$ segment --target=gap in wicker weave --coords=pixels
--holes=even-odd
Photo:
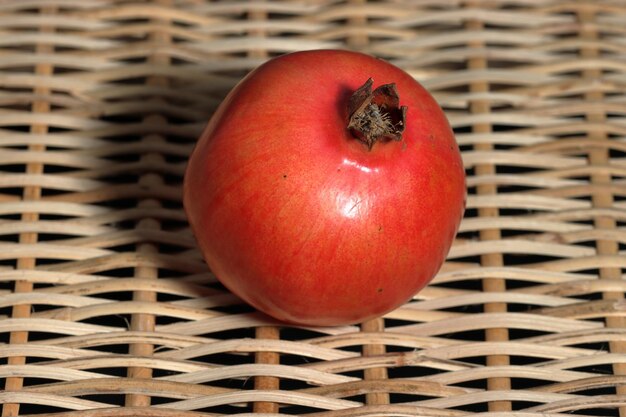
[[[44,406],[33,404],[21,404],[20,409],[20,414],[23,415],[37,414],[48,413],[61,413],[69,411],[64,408],[57,407],[48,405]]]
[[[390,380],[397,379],[418,379],[442,373],[440,369],[435,368],[426,366],[412,365],[414,366],[404,366],[392,367],[388,368],[388,375]]]
[[[571,414],[573,415],[580,414],[596,416],[603,417],[603,416],[610,417],[615,417],[617,410],[610,408],[583,408],[583,409]],[[614,395],[614,392],[611,394]]]
[[[117,314],[113,315],[103,315],[85,319],[80,322],[84,323],[115,328],[121,330],[127,330],[129,326],[130,320],[130,316],[126,314]]]
[[[4,344],[8,344],[10,340],[10,334],[7,332],[2,332],[4,333],[0,333],[0,343]],[[10,317],[11,309],[7,308],[3,308],[1,312],[2,315],[6,317]],[[0,358],[0,364],[5,365],[7,364],[8,360],[8,358]],[[10,291],[10,288],[6,289]]]
[[[96,395],[87,395],[81,396],[82,399],[98,402],[112,406],[123,406],[124,404],[125,394],[98,394]],[[120,375],[123,377],[124,375]]]

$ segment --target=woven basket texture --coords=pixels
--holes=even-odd
[[[231,1],[21,0],[0,2],[0,366],[2,415],[129,416],[267,415],[452,417],[474,415],[530,417],[550,415],[626,416],[626,283],[624,279],[626,228],[626,1],[524,0],[361,0]],[[249,71],[270,58],[295,50],[345,47],[393,61],[425,85],[444,108],[457,135],[467,172],[467,211],[449,257],[433,283],[396,311],[359,325],[324,328],[299,328],[278,323],[256,312],[221,287],[202,260],[181,205],[181,185],[187,158],[203,127],[226,93]]]

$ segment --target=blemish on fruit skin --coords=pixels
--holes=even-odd
[[[378,231],[379,233],[383,231],[383,226],[381,225],[379,226],[378,227]]]
[[[287,174],[283,174],[282,178],[285,179],[287,178]]]
[[[383,292],[383,288],[378,288],[377,291],[378,293],[382,293]]]

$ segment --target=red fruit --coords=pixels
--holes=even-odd
[[[335,325],[359,322],[388,312],[405,303],[434,277],[448,253],[463,214],[465,198],[465,175],[459,151],[446,117],[429,93],[407,73],[384,61],[362,54],[348,51],[320,50],[287,54],[267,62],[252,72],[231,91],[209,122],[189,160],[184,185],[184,205],[202,254],[213,272],[226,287],[259,310],[286,322],[308,325]]]

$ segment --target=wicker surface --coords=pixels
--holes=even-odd
[[[609,416],[626,415],[625,242],[626,200],[626,1],[450,0],[204,2],[200,1],[21,0],[0,2],[0,269],[2,416],[63,412],[75,416],[173,415],[264,413],[364,416],[380,415],[453,417],[484,412],[536,416],[551,413]],[[181,182],[187,157],[201,128],[224,95],[246,72],[270,57],[296,49],[347,47],[389,59],[422,81],[443,105],[458,135],[468,173],[469,206],[458,238],[438,279],[408,304],[382,319],[340,328],[303,329],[281,326],[249,309],[219,286],[200,258],[181,207]]]

